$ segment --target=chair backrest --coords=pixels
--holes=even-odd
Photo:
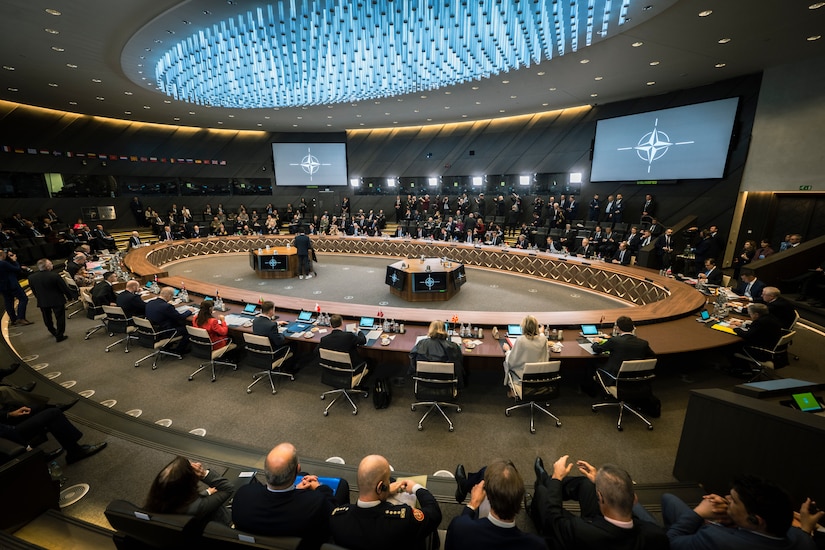
[[[622,362],[619,370],[618,377],[622,379],[636,378],[645,374],[650,373],[654,370],[657,363],[657,359],[630,360]]]
[[[558,384],[561,378],[559,373],[561,361],[553,361],[526,363],[521,377],[520,390],[515,392],[523,398],[534,396],[548,396],[558,393]]]
[[[349,353],[332,350],[321,348],[319,350],[321,367],[339,370],[353,370],[351,359]]]
[[[798,311],[794,310],[794,319],[791,324],[788,328],[788,330],[792,331],[794,330],[796,325],[800,318]]]
[[[779,352],[787,348],[791,343],[796,333],[795,331],[791,330],[787,331],[784,331],[777,344],[774,348],[774,352]]]
[[[416,372],[413,377],[415,384],[414,392],[417,399],[449,400],[458,396],[458,382],[454,363],[440,362],[418,361],[416,364]]]
[[[199,327],[195,327],[187,324],[186,329],[189,335],[189,342],[191,345],[191,352],[193,356],[200,358],[212,359],[213,344],[207,330]]]
[[[358,383],[357,371],[363,371],[364,363],[353,366],[349,353],[321,348],[319,348],[320,359],[319,364],[322,369],[322,383],[337,388],[351,388]]]
[[[80,297],[83,302],[87,312],[87,317],[91,319],[102,319],[105,315],[101,307],[95,304],[90,292],[86,287],[80,287],[79,292]]]
[[[120,534],[124,535],[133,541],[137,541],[154,548],[168,549],[198,547],[196,542],[199,537],[202,524],[193,515],[165,514],[153,514],[146,511],[125,500],[115,500],[108,505],[104,513],[108,521]]]
[[[106,316],[105,322],[107,327],[108,332],[113,333],[121,333],[121,334],[129,332],[129,327],[132,326],[132,320],[126,316],[122,308],[117,306],[103,305],[102,308]]]
[[[207,524],[203,531],[202,537],[204,541],[203,547],[211,550],[224,549],[228,550],[250,548],[262,548],[278,550],[296,550],[302,541],[301,537],[286,537],[253,535],[227,526],[220,522],[212,521]]]
[[[724,287],[728,287],[728,289],[731,285],[731,276],[724,274],[722,276],[722,286]]]
[[[285,345],[277,349],[273,349],[271,342],[268,337],[248,333],[244,333],[243,336],[247,353],[245,357],[246,362],[253,367],[271,369],[281,366],[282,361],[290,351],[289,346]]]

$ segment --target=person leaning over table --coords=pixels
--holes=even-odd
[[[502,347],[505,352],[504,369],[505,377],[503,385],[507,386],[508,372],[520,381],[527,363],[544,362],[548,360],[548,351],[547,338],[540,329],[536,318],[529,314],[521,322],[521,334],[513,344],[512,349],[508,343],[504,343]],[[508,398],[513,396],[508,390]]]

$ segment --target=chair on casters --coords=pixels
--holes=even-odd
[[[738,358],[747,362],[755,372],[754,376],[748,381],[750,383],[762,377],[769,379],[774,378],[771,371],[788,365],[788,349],[792,342],[796,332],[794,331],[783,330],[782,335],[775,346],[771,349],[762,348],[753,346],[745,346],[740,354],[735,352],[734,357]]]
[[[795,317],[793,321],[788,329],[790,331],[795,331],[796,324],[797,324],[800,318],[798,311],[794,311],[795,315]],[[798,361],[800,358],[797,354],[792,354],[793,359]],[[789,345],[793,345],[793,342],[790,342]]]
[[[536,403],[535,399],[544,400],[558,393],[559,380],[561,379],[559,372],[561,361],[551,361],[547,362],[526,363],[521,381],[512,372],[508,371],[508,384],[515,397],[520,403],[505,409],[505,415],[509,417],[513,410],[525,407],[530,407],[530,432],[535,434],[534,416],[537,409],[554,419],[557,427],[561,427],[562,423],[555,415],[545,408],[551,405],[546,401],[544,407]]]
[[[143,318],[138,317],[134,317],[133,320],[136,326],[136,332],[138,344],[146,348],[154,350],[150,354],[135,362],[135,367],[147,359],[153,358],[152,368],[154,371],[157,367],[157,360],[162,355],[166,355],[182,359],[182,355],[166,350],[170,344],[181,341],[182,336],[176,334],[176,329],[168,329],[159,331],[155,329],[151,322]]]
[[[86,330],[84,338],[87,341],[94,333],[107,327],[103,321],[106,317],[106,315],[103,311],[101,306],[96,306],[93,301],[91,294],[84,288],[80,288],[80,296],[86,310],[87,317],[100,323],[91,328]]]
[[[294,382],[294,375],[281,370],[286,361],[293,356],[288,344],[274,350],[268,337],[244,333],[245,349],[247,353],[246,358],[247,362],[254,367],[265,369],[253,375],[254,381],[248,386],[246,391],[249,395],[252,391],[252,387],[262,379],[268,376],[273,396],[277,393],[274,382],[274,376],[287,377]]]
[[[443,409],[447,407],[455,407],[457,412],[461,412],[461,406],[455,402],[458,396],[458,381],[454,363],[440,362],[417,361],[416,366],[416,371],[413,377],[415,385],[414,389],[415,397],[418,401],[411,405],[411,410],[415,411],[417,406],[430,406],[418,423],[418,431],[423,430],[423,421],[436,409],[448,423],[450,433],[455,430],[452,422]]]
[[[212,375],[211,382],[216,382],[216,377],[215,365],[221,365],[228,366],[233,368],[233,370],[237,370],[237,364],[230,362],[221,360],[228,352],[233,350],[237,347],[229,336],[212,341],[207,330],[202,328],[191,326],[185,326],[189,336],[192,355],[198,358],[208,360],[200,365],[198,369],[188,376],[188,380],[192,381],[194,376],[210,365]],[[226,343],[224,346],[218,349],[214,349],[214,344]]]
[[[320,398],[324,400],[328,395],[335,395],[335,397],[324,410],[323,415],[327,416],[330,409],[341,396],[345,397],[352,407],[352,414],[356,415],[359,410],[350,396],[353,393],[361,393],[365,399],[369,395],[369,391],[358,388],[367,373],[366,361],[362,361],[358,365],[354,366],[348,353],[319,348],[320,359],[319,363],[322,369],[322,383],[336,388],[322,393]]]
[[[68,272],[64,270],[59,273],[67,285],[75,298],[74,298],[66,302],[65,308],[68,318],[71,318],[78,313],[85,310],[81,301],[79,288],[77,284]],[[82,306],[70,311],[68,310],[77,305]]]
[[[116,334],[121,334],[125,336],[105,348],[105,352],[109,352],[111,348],[121,343],[125,342],[125,353],[129,352],[129,341],[138,337],[133,335],[136,330],[132,318],[127,318],[121,307],[115,306],[102,305],[102,309],[106,315],[104,322],[106,324],[110,337]]]
[[[628,399],[635,401],[638,397],[651,397],[650,381],[655,378],[654,370],[658,359],[646,359],[642,360],[625,361],[622,363],[616,376],[602,369],[597,370],[596,377],[607,396],[612,398],[616,401],[601,403],[592,405],[593,412],[602,407],[619,406],[617,429],[622,432],[622,424],[623,412],[626,410],[635,415],[645,423],[650,431],[653,427],[652,423],[643,415],[630,405]]]

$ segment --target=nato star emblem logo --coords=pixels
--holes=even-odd
[[[667,133],[658,129],[658,119],[656,117],[653,130],[645,134],[638,142],[636,146],[628,147],[621,147],[617,149],[618,151],[635,150],[640,159],[648,163],[648,167],[647,172],[650,173],[653,162],[663,157],[672,146],[691,144],[696,143],[692,140],[690,141],[672,142]]]
[[[307,154],[302,158],[300,163],[290,163],[291,166],[300,166],[304,172],[308,174],[310,178],[312,182],[312,176],[318,172],[322,166],[330,166],[330,163],[321,163],[318,158],[311,153],[311,148],[307,147]]]

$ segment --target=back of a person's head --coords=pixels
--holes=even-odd
[[[330,316],[330,326],[333,328],[338,328],[342,326],[343,324],[343,319],[341,315],[337,314],[334,314]]]
[[[631,318],[627,316],[621,316],[616,320],[616,325],[620,331],[625,332],[631,332],[635,329],[634,324]]]
[[[527,315],[522,321],[521,325],[522,333],[526,336],[532,337],[538,334],[538,322],[536,318],[531,315]]]
[[[774,483],[751,475],[745,475],[734,480],[732,487],[748,514],[747,520],[749,524],[756,525],[758,521],[755,516],[760,516],[765,523],[765,529],[768,534],[777,537],[784,537],[791,526],[793,515],[793,504],[789,495],[780,487]]]
[[[297,451],[293,445],[288,443],[284,443],[273,448],[267,456],[264,465],[264,473],[267,483],[270,487],[278,489],[290,487],[294,483],[298,470],[298,456]]]
[[[199,479],[188,459],[178,456],[158,473],[150,489],[144,508],[148,511],[156,513],[172,513],[177,511],[182,507],[194,501],[198,495],[197,490]]]
[[[428,330],[428,337],[435,339],[447,339],[447,333],[444,322],[439,320],[435,320],[430,323]]]
[[[272,312],[274,309],[274,302],[268,300],[261,302],[261,313],[267,314]]]
[[[487,466],[484,479],[484,488],[492,509],[502,521],[513,521],[520,508],[524,494],[524,482],[521,476],[511,461],[495,460]]]
[[[595,480],[595,485],[596,489],[607,506],[628,515],[631,513],[635,498],[632,479],[627,471],[613,464],[604,464],[598,471]]]

